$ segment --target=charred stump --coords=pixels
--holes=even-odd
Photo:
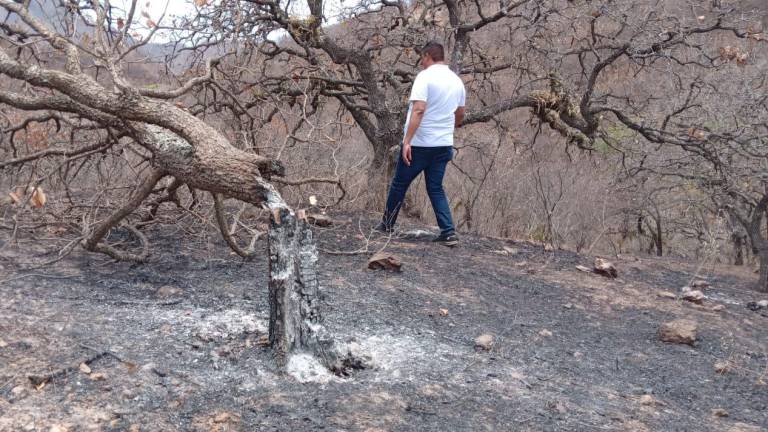
[[[273,208],[268,239],[269,245],[269,290],[270,312],[269,339],[279,363],[284,365],[290,355],[299,352],[315,355],[329,370],[336,361],[332,340],[325,332],[321,324],[319,284],[316,269],[318,254],[309,224],[301,210],[297,215],[287,207]]]

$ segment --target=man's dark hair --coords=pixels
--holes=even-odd
[[[437,62],[444,61],[444,50],[443,45],[435,41],[431,41],[424,45],[424,46],[419,52],[421,56],[428,54],[431,58],[433,60]]]

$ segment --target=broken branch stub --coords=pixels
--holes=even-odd
[[[327,368],[336,361],[332,348],[332,339],[326,335],[321,323],[321,316],[319,307],[320,295],[316,267],[318,256],[311,230],[305,218],[300,218],[286,207],[273,208],[269,234],[269,267],[270,279],[269,286],[270,316],[269,339],[279,363],[285,364],[289,355],[298,352],[305,352],[316,355]]]

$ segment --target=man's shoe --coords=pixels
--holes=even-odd
[[[394,228],[391,226],[386,225],[384,222],[380,222],[374,229],[374,231],[375,231],[386,234],[390,234],[394,232]]]
[[[456,234],[442,234],[438,236],[432,241],[439,243],[443,245],[452,247],[458,245],[459,240]]]

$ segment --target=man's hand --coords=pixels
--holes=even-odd
[[[404,141],[402,151],[402,156],[403,160],[407,166],[410,166],[412,161],[412,152],[411,154],[412,147],[410,143],[405,143]]]

